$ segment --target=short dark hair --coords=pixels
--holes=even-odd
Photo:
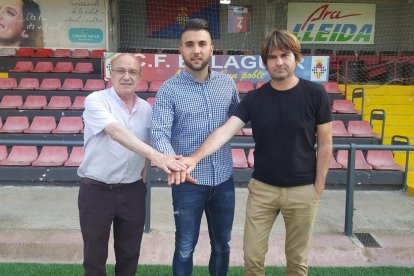
[[[183,30],[181,34],[181,36],[187,31],[196,31],[203,30],[207,31],[210,35],[211,36],[209,28],[209,25],[207,21],[203,19],[199,18],[195,18],[187,21]]]
[[[39,4],[32,0],[22,0],[23,6],[22,10],[24,23],[24,29],[28,35],[28,38],[22,40],[20,47],[29,47],[42,48],[44,45],[44,38],[43,31],[41,14]],[[30,27],[27,25],[34,24],[34,26]],[[32,17],[27,16],[31,13]]]
[[[275,50],[286,51],[284,52],[290,51],[294,54],[296,62],[300,61],[302,57],[301,50],[301,46],[299,41],[297,37],[292,33],[286,30],[274,29],[263,41],[261,47],[261,57],[264,65],[267,67],[267,61],[269,54]]]

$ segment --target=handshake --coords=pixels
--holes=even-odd
[[[189,157],[177,156],[171,156],[157,152],[156,156],[150,159],[154,165],[158,167],[167,173],[168,185],[174,184],[178,185],[186,181],[192,183],[197,184],[197,180],[193,178],[190,174],[194,169],[196,165],[200,160],[198,160],[194,157],[190,156]]]

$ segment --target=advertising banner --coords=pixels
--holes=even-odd
[[[245,81],[254,83],[261,82],[268,82],[270,78],[262,61],[260,55],[244,56],[218,55],[212,57],[209,65],[212,70],[222,72],[228,73],[236,82],[241,81]],[[184,66],[184,62],[181,55],[173,54],[135,54],[140,58],[143,72],[142,78],[146,80],[165,80],[179,73]],[[329,78],[329,57],[325,56],[304,56],[302,62],[297,65],[295,73],[298,77],[317,82],[326,82]],[[110,79],[111,61],[118,53],[105,53],[104,74],[106,80]]]
[[[227,32],[230,33],[245,33],[250,32],[251,20],[251,10],[252,10],[251,6],[229,6],[228,9],[228,23]]]
[[[106,48],[106,9],[104,0],[75,0],[67,1],[45,0],[26,1],[16,0],[1,0],[1,7],[3,15],[0,21],[0,47],[32,47],[39,48],[43,47],[56,48],[77,48],[100,49]]]
[[[374,44],[375,22],[376,4],[336,3],[296,3],[288,3],[288,12],[287,29],[295,34],[299,39],[302,44]]]

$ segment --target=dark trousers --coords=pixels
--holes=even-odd
[[[145,223],[145,207],[146,187],[142,180],[130,184],[110,185],[89,179],[83,179],[79,189],[78,202],[81,229],[84,245],[84,262],[83,264],[86,276],[102,276],[106,275],[106,271],[105,267],[108,254],[108,243],[110,234],[111,224],[113,224],[114,248],[116,261],[115,270],[115,274],[119,276],[124,276],[135,275],[137,268],[144,225]]]

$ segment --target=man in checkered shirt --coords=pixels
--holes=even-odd
[[[180,51],[186,67],[179,74],[169,79],[160,87],[155,100],[152,116],[152,141],[154,148],[163,153],[173,156],[177,155],[188,156],[196,150],[213,130],[225,123],[235,110],[239,102],[239,97],[235,83],[229,75],[213,71],[207,66],[213,53],[213,47],[207,21],[200,19],[192,19],[187,22],[181,37]],[[209,266],[210,275],[227,275],[229,263],[231,232],[233,222],[235,198],[232,174],[232,161],[230,145],[227,144],[215,153],[199,162],[192,175],[198,181],[197,185],[185,181],[186,171],[172,173],[168,175],[168,182],[172,187],[172,193],[176,231],[176,245],[173,261],[173,275],[191,276],[193,267],[193,253],[198,240],[201,220],[204,211],[206,216],[212,245]]]

